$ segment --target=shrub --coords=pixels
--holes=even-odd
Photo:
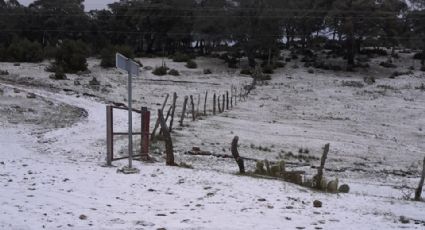
[[[102,49],[100,53],[101,62],[100,65],[104,68],[108,68],[115,67],[116,58],[116,54],[117,52],[129,58],[134,58],[135,56],[134,52],[130,47],[125,45],[120,45],[122,46],[108,46]],[[142,66],[141,63],[138,62],[139,65]]]
[[[187,68],[192,69],[196,69],[197,67],[197,63],[191,60],[189,60],[188,62],[187,60],[186,66]]]
[[[54,74],[50,75],[49,78],[55,80],[67,80],[67,76],[66,75],[62,70],[61,68],[57,68]]]
[[[308,69],[308,73],[313,74],[314,74],[314,70],[312,69]]]
[[[389,62],[382,62],[381,61],[380,66],[387,68],[395,68],[398,67],[394,64]]]
[[[233,59],[229,59],[228,62],[228,67],[234,69],[238,68],[237,64],[238,62],[237,60],[232,58]]]
[[[22,39],[18,40],[14,40],[7,49],[6,54],[5,60],[8,61],[15,62],[13,61],[20,62],[41,62],[43,59],[43,53],[41,44],[37,42],[32,42],[27,39]]]
[[[251,75],[252,73],[253,72],[249,69],[242,69],[240,72],[240,74],[245,75]]]
[[[283,68],[287,65],[283,62],[276,62],[275,64],[275,68]]]
[[[9,75],[9,72],[6,70],[0,70],[0,75]]]
[[[422,52],[418,52],[420,53],[415,53],[413,57],[415,59],[422,60],[425,54]]]
[[[174,62],[187,62],[191,60],[190,56],[186,54],[178,52],[176,52],[173,56],[172,58]]]
[[[212,71],[209,69],[204,69],[203,73],[207,75],[210,74],[212,74]]]
[[[55,62],[47,69],[50,71],[56,72],[60,70],[66,73],[76,73],[80,71],[84,71],[87,70],[87,63],[86,59],[88,52],[86,45],[81,41],[64,40],[60,45],[56,53]]]
[[[179,71],[175,70],[176,69],[172,69],[170,70],[169,70],[168,74],[174,76],[179,76],[180,75]]]
[[[374,55],[383,56],[387,56],[388,54],[386,50],[380,49],[362,49],[360,52],[360,54],[364,54],[369,56]]]
[[[45,47],[44,46],[43,52],[44,58],[51,59],[55,58],[57,50],[58,49],[54,46],[49,45]]]
[[[263,67],[262,72],[266,74],[273,74],[273,67],[271,65],[267,65]]]
[[[161,66],[159,67],[155,67],[155,69],[151,72],[155,75],[159,76],[163,76],[167,74],[167,71],[169,69],[165,66]]]

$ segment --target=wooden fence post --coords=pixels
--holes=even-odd
[[[174,107],[172,107],[171,118],[169,128],[169,132],[172,132],[172,128],[173,126],[175,113],[176,107],[177,94],[178,93],[174,92],[173,97],[173,102],[172,106]]]
[[[229,110],[229,93],[230,92],[226,91],[226,109]]]
[[[106,161],[107,159],[107,165],[110,166],[112,165],[113,155],[113,107],[109,105],[107,106],[106,107],[106,124],[107,130],[106,128],[107,134],[106,132],[107,152],[107,156]]]
[[[423,169],[420,181],[417,189],[416,190],[415,195],[415,199],[416,201],[420,201],[421,200],[421,196],[424,183],[425,177],[425,158],[424,156],[423,165]]]
[[[198,94],[197,107],[196,111],[196,115],[197,117],[199,113],[200,99],[200,94]]]
[[[142,110],[141,117],[141,153],[143,159],[148,160],[150,159],[149,154],[149,137],[150,115],[150,111],[148,111],[147,107],[142,107],[141,112]]]
[[[170,128],[168,128],[164,119],[162,110],[158,110],[158,120],[160,121],[161,129],[162,129],[164,133],[165,149],[166,147],[165,153],[166,151],[166,165],[169,166],[176,166],[174,159],[173,147],[171,135],[169,131],[167,130]]]
[[[186,111],[186,108],[188,100],[188,96],[185,96],[183,105],[183,109],[180,122],[180,126],[183,126],[183,123]]]
[[[220,100],[221,96],[218,96],[217,99],[218,114],[219,113],[221,113],[221,101]]]
[[[153,130],[151,136],[151,140],[154,140],[155,138],[155,134],[160,124],[159,125],[159,120],[157,119]],[[169,94],[167,94],[165,99],[162,105],[161,110],[163,111],[165,107],[169,97]]]
[[[231,147],[231,151],[234,158],[237,163],[239,168],[239,172],[242,174],[246,173],[245,172],[244,162],[242,158],[240,156],[237,147],[238,147],[238,143],[239,137],[237,136],[235,136],[232,142]]]
[[[224,112],[225,110],[225,94],[223,94],[222,108],[222,111],[220,112]]]
[[[208,92],[207,90],[205,94],[204,109],[204,116],[207,116],[207,104]]]
[[[214,92],[213,99],[213,115],[216,115],[216,95]]]
[[[194,96],[190,95],[191,105],[192,119],[194,121],[196,120],[196,116],[195,113],[196,115],[194,100],[193,102],[193,97]]]
[[[330,145],[329,143],[325,145],[323,154],[321,158],[321,163],[318,169],[318,173],[317,174],[314,178],[315,178],[314,183],[315,181],[315,187],[318,189],[320,189],[322,184],[323,176],[323,171],[327,157],[329,151]]]

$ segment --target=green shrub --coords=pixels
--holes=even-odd
[[[155,67],[155,69],[151,72],[155,75],[159,76],[163,76],[167,74],[167,71],[169,69],[165,66],[161,66],[159,67]]]
[[[64,40],[60,45],[56,53],[55,62],[46,70],[56,72],[60,70],[66,73],[76,73],[80,71],[84,71],[87,70],[87,63],[86,59],[88,52],[86,45],[81,41]]]
[[[180,75],[179,71],[175,70],[176,69],[172,69],[170,70],[169,70],[168,74],[174,76],[179,76]]]
[[[37,42],[32,42],[27,39],[15,39],[9,46],[6,51],[6,55],[5,59],[6,61],[15,62],[41,62],[43,59],[43,52],[41,44]]]
[[[190,60],[186,63],[186,67],[190,69],[196,69],[197,67],[197,63],[191,60]]]
[[[183,53],[177,52],[172,56],[173,61],[176,62],[187,62],[191,60],[191,57],[188,55]]]

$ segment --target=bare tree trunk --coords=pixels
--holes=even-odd
[[[318,172],[316,176],[315,177],[315,184],[316,188],[320,189],[321,184],[323,177],[323,171],[327,157],[329,151],[330,145],[329,143],[325,145],[323,154],[321,158],[321,164],[319,168],[318,167]]]
[[[192,119],[194,121],[196,120],[196,116],[195,113],[196,115],[195,107],[193,99],[193,97],[194,96],[190,95],[191,105]]]
[[[171,166],[176,166],[174,160],[173,145],[171,136],[168,128],[164,119],[162,110],[158,110],[158,116],[160,123],[162,131],[163,129],[164,134],[165,148],[166,148],[165,153],[166,151],[166,165]]]
[[[172,107],[171,118],[170,123],[169,132],[172,132],[172,128],[173,126],[175,113],[176,107],[177,93],[174,93],[173,96],[173,102],[172,106],[174,107]]]
[[[246,173],[245,172],[244,162],[242,158],[240,156],[237,147],[238,149],[238,143],[239,137],[237,136],[235,136],[232,142],[231,147],[231,151],[234,158],[237,163],[239,168],[239,172],[242,174]]]
[[[415,195],[415,199],[416,201],[420,201],[421,200],[421,196],[424,183],[425,177],[425,158],[424,156],[423,165],[423,169],[420,181],[417,189],[416,190]]]
[[[183,123],[186,111],[186,108],[188,100],[188,96],[185,96],[183,105],[183,109],[180,122],[180,126],[183,126]]]
[[[205,94],[204,109],[204,116],[207,116],[207,104],[208,92],[207,90]]]

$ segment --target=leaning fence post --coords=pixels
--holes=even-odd
[[[196,119],[195,105],[194,102],[193,97],[194,96],[190,95],[191,105],[192,119],[194,122]]]
[[[185,96],[183,105],[183,109],[180,122],[180,126],[183,126],[183,123],[186,111],[186,108],[188,100],[188,96]]]
[[[320,189],[322,184],[323,176],[323,172],[328,153],[329,153],[330,144],[329,143],[325,145],[322,157],[321,158],[321,163],[318,169],[318,172],[316,176],[315,177],[315,185],[317,189]]]
[[[172,132],[173,122],[174,124],[174,118],[176,107],[177,94],[178,93],[174,92],[173,97],[173,102],[172,106],[174,107],[172,107],[171,118],[169,128],[169,132]]]
[[[420,181],[417,189],[416,190],[415,195],[415,199],[416,201],[420,201],[421,199],[421,195],[424,183],[425,177],[425,156],[424,158],[423,165],[423,169]]]
[[[107,149],[107,165],[110,166],[112,165],[113,157],[113,107],[109,105],[107,106],[106,107],[106,129]]]
[[[221,96],[220,95],[217,97],[217,101],[218,113],[221,113],[221,101],[220,100]]]

